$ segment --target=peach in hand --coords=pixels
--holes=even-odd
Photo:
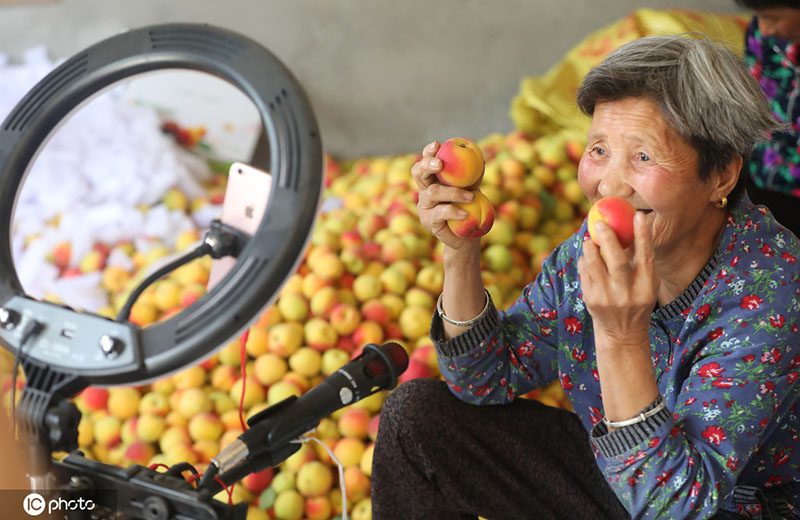
[[[479,182],[484,172],[484,158],[481,149],[473,142],[464,138],[450,138],[442,144],[435,156],[442,161],[442,169],[437,174],[437,178],[442,184],[464,188],[472,186]]]
[[[595,202],[588,212],[588,228],[591,238],[597,243],[595,224],[601,221],[608,225],[615,233],[622,247],[627,248],[633,243],[634,233],[634,218],[636,211],[635,207],[631,203],[624,199],[619,197],[606,197]]]
[[[457,206],[468,213],[467,217],[461,220],[450,219],[446,222],[453,233],[462,238],[477,238],[487,233],[491,228],[494,222],[495,212],[492,204],[487,197],[477,190],[472,192],[475,198],[470,202],[466,203],[453,203]]]

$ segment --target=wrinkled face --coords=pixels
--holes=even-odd
[[[772,7],[763,9],[753,10],[753,12],[758,19],[758,27],[763,36],[767,37],[771,36],[775,36],[782,39],[800,43],[800,8],[784,7]]]
[[[692,238],[712,221],[714,191],[711,183],[701,181],[698,172],[698,156],[692,147],[666,123],[657,104],[644,98],[629,98],[620,101],[602,102],[596,105],[588,134],[587,147],[580,161],[578,179],[583,191],[592,202],[604,197],[615,196],[625,198],[638,209],[654,214],[654,240],[657,254],[660,248],[673,248],[691,244]]]

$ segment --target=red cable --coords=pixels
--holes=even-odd
[[[246,360],[247,356],[246,349],[246,345],[249,335],[249,328],[241,335],[240,342],[241,347],[240,352],[241,368],[242,388],[239,406],[239,419],[242,431],[244,432],[247,428],[244,420],[243,411],[243,404],[246,386]]]
[[[169,467],[169,466],[165,464],[161,463],[154,463],[150,465],[149,464],[148,469],[154,470],[160,467],[163,467],[167,469],[168,471]]]
[[[230,488],[218,477],[214,477],[216,482],[220,484],[227,493],[228,495],[228,503],[232,505],[233,501],[232,500],[233,485],[230,486]],[[205,474],[201,473],[191,475],[187,478],[187,482],[192,483],[201,478]]]
[[[216,482],[220,484],[226,491],[228,495],[228,502],[231,506],[233,504],[232,487],[229,489],[222,480],[218,477],[214,477]]]

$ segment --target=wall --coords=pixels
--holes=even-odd
[[[45,43],[55,59],[66,57],[99,40],[129,28],[164,22],[203,22],[234,29],[261,42],[287,64],[308,91],[321,125],[326,146],[333,154],[346,157],[413,152],[431,140],[459,136],[479,138],[492,133],[513,130],[507,111],[523,77],[542,74],[587,34],[617,20],[639,7],[661,8],[682,7],[712,12],[738,12],[733,0],[619,0],[600,2],[593,0],[370,0],[64,0],[35,4],[9,4],[7,0],[0,8],[0,51],[17,60],[29,46]]]

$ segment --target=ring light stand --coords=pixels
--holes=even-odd
[[[234,32],[206,25],[168,24],[134,30],[110,38],[84,50],[53,70],[21,100],[0,126],[0,244],[10,245],[13,209],[20,186],[38,151],[60,122],[93,94],[131,76],[166,68],[189,69],[209,73],[238,87],[252,100],[261,115],[270,149],[271,196],[259,228],[242,250],[232,270],[210,292],[172,318],[144,328],[27,297],[15,272],[10,246],[0,248],[0,343],[20,359],[27,378],[18,407],[20,436],[34,443],[33,485],[45,489],[47,484],[39,479],[49,473],[51,451],[71,451],[77,448],[77,426],[81,414],[68,399],[88,385],[120,385],[148,382],[206,357],[252,322],[298,266],[316,217],[322,191],[323,154],[318,128],[311,106],[298,81],[276,57],[257,43]],[[187,518],[217,518],[202,493],[192,497],[192,488],[179,490],[187,500],[163,499],[163,491],[152,491],[160,474],[135,475],[125,470],[70,456],[57,466],[58,473],[72,472],[75,487],[81,483],[74,473],[104,473],[107,483],[133,482],[142,477],[151,489],[151,503],[133,496],[119,496],[120,500],[137,503],[144,518],[165,518],[170,506],[181,503]]]

